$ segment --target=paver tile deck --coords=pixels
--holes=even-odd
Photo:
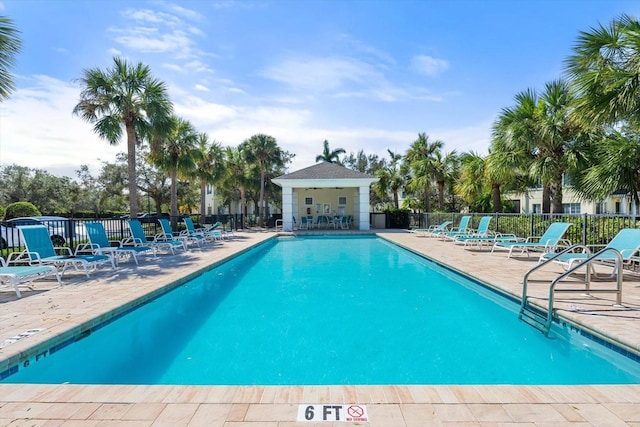
[[[417,426],[446,425],[485,426],[640,426],[640,385],[536,386],[483,385],[311,386],[161,386],[0,384],[0,426],[37,425],[227,426],[309,426],[313,423],[296,423],[298,404],[349,403],[367,405],[370,426]],[[51,281],[39,281],[18,300],[12,292],[0,291],[0,342],[33,328],[44,328],[39,332],[0,348],[0,372],[11,366],[36,347],[63,340],[155,296],[173,282],[182,283],[186,278],[276,235],[271,232],[239,232],[237,238],[209,248],[195,249],[178,256],[163,256],[157,261],[142,260],[140,266],[124,263],[116,270],[99,269],[89,281],[79,274],[66,274],[62,287]],[[524,273],[536,263],[534,258],[507,259],[504,253],[489,254],[487,250],[466,250],[453,244],[400,231],[382,230],[380,236],[458,270],[519,299]],[[640,280],[625,276],[623,307],[613,307],[614,295],[599,294],[596,299],[574,294],[557,299],[558,315],[606,340],[621,342],[632,352],[640,353]],[[535,304],[545,308],[549,280],[562,270],[542,272],[530,289]],[[315,423],[319,426],[340,425],[344,423]]]

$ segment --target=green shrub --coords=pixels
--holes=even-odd
[[[36,206],[29,202],[15,202],[10,204],[6,207],[5,216],[6,220],[19,217],[40,216],[41,213]]]
[[[388,223],[386,225],[387,228],[399,228],[406,229],[410,227],[410,211],[403,209],[394,210],[385,211]]]
[[[4,207],[0,206],[0,219],[3,219],[5,215],[6,209]]]

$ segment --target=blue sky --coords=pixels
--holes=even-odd
[[[45,169],[54,174],[72,176],[81,164],[89,164],[96,173],[101,161],[113,161],[117,152],[126,150],[126,142],[113,147],[93,134],[91,125],[71,114],[81,91],[75,82],[86,68],[109,68],[115,55],[150,66],[154,76],[166,83],[176,112],[224,146],[236,146],[257,132],[274,136],[282,148],[296,155],[289,169],[294,170],[314,164],[326,138],[332,147],[388,157],[387,150],[404,153],[421,132],[444,142],[444,151],[475,151],[485,155],[490,141],[491,126],[501,109],[512,105],[515,94],[528,88],[542,89],[545,83],[562,76],[563,65],[580,33],[623,14],[640,15],[640,3],[636,0],[521,0],[469,1],[454,0],[392,1],[376,0],[138,1],[102,0],[0,0],[0,14],[12,18],[21,33],[23,47],[14,70],[17,91],[0,105],[0,162]]]

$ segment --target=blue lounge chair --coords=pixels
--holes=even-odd
[[[433,225],[427,228],[415,228],[409,231],[419,236],[424,236],[428,237],[435,236],[439,233],[449,231],[448,227],[451,225],[452,221],[445,221],[442,223],[437,225]]]
[[[511,257],[514,249],[519,249],[521,254],[526,252],[529,257],[529,251],[533,250],[545,252],[553,252],[558,246],[563,244],[569,246],[569,242],[562,240],[563,236],[572,223],[557,222],[551,224],[542,236],[538,237],[533,236],[521,241],[499,241],[495,242],[490,253],[493,253],[496,248],[509,249],[508,258]]]
[[[217,229],[222,223],[217,223],[212,227],[208,229],[202,228],[196,228],[191,218],[186,217],[182,219],[186,228],[182,233],[187,236],[203,239],[208,242],[210,242],[222,239],[222,232]]]
[[[21,298],[20,286],[30,286],[33,281],[37,279],[53,276],[57,279],[58,284],[62,284],[60,276],[56,267],[51,265],[27,266],[7,266],[5,262],[4,258],[0,257],[0,284],[7,285],[13,288],[18,298]]]
[[[505,234],[499,233],[489,230],[489,227],[492,216],[483,216],[480,221],[478,227],[475,232],[468,234],[456,236],[454,240],[454,244],[462,244],[465,248],[471,245],[481,248],[486,244],[493,246],[493,244],[499,241],[504,242],[510,241],[514,242],[521,241],[513,234]]]
[[[106,232],[102,223],[96,222],[84,223],[89,241],[87,244],[79,246],[76,250],[76,255],[87,251],[93,254],[102,254],[114,256],[116,263],[123,258],[132,258],[137,266],[139,264],[137,257],[140,254],[156,256],[155,249],[149,246],[123,246],[121,242],[117,242],[117,246],[113,246],[109,240]]]
[[[179,241],[163,241],[149,240],[146,235],[139,220],[128,220],[127,222],[131,235],[131,237],[123,241],[123,247],[134,246],[148,246],[158,250],[164,250],[170,252],[175,255],[175,248],[178,247],[185,249],[183,243]]]
[[[613,267],[612,276],[616,274],[619,269],[617,253],[621,255],[622,261],[622,269],[633,261],[639,260],[636,255],[640,249],[640,229],[622,229],[614,237],[603,249],[599,251],[599,255],[594,260],[595,263],[606,265]],[[573,252],[561,254],[554,258],[554,262],[564,265],[568,270],[575,264],[582,262],[593,254],[588,248],[583,246],[586,250],[582,252]],[[544,261],[553,257],[554,253],[543,253],[540,258],[539,263]]]
[[[43,225],[17,226],[22,235],[25,246],[25,250],[19,253],[13,253],[9,255],[8,264],[51,265],[61,269],[59,274],[62,276],[68,267],[72,266],[77,270],[83,270],[89,279],[89,270],[97,268],[100,264],[109,263],[115,269],[115,262],[113,256],[101,255],[74,255],[69,247],[55,248],[50,238],[48,229]],[[56,249],[66,254],[58,256]]]
[[[187,246],[189,242],[193,243],[200,247],[202,242],[205,239],[201,236],[195,236],[183,234],[178,234],[174,233],[171,225],[169,221],[165,218],[160,218],[159,222],[161,226],[161,233],[157,234],[154,239],[155,241],[162,242],[178,241],[182,244],[185,251],[188,249]]]
[[[437,234],[437,238],[438,237],[444,240],[445,239],[455,239],[455,237],[464,235],[469,234],[468,225],[472,216],[466,215],[461,217],[459,224],[457,229],[450,231],[444,231]]]

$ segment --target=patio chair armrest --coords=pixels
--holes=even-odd
[[[99,245],[90,243],[86,243],[84,244],[76,246],[75,255],[77,255],[81,253],[92,253],[96,250],[99,249]]]
[[[141,246],[144,244],[141,239],[132,237],[129,237],[129,238],[122,240],[121,243],[124,247],[125,245],[132,246]]]
[[[30,258],[28,250],[24,250],[20,252],[14,252],[10,253],[6,261],[7,265],[11,265],[25,263],[23,262],[31,261]],[[35,255],[39,258],[39,254],[36,253]]]
[[[73,251],[68,247],[54,247],[54,250],[57,254],[59,250],[64,255],[73,256]]]
[[[31,265],[32,263],[41,264],[41,258],[38,252],[30,252],[26,249],[21,252],[14,252],[10,254],[7,260],[7,265],[22,265],[27,264]]]

